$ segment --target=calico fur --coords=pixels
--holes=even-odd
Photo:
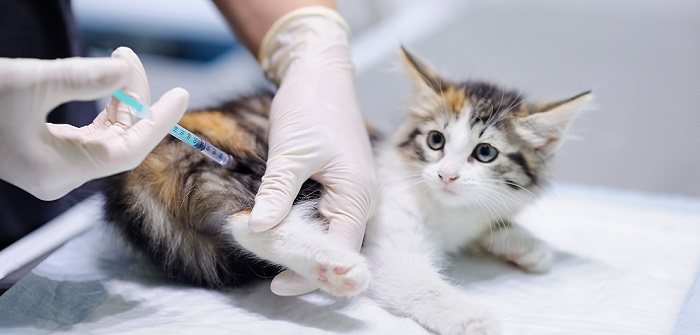
[[[233,155],[237,169],[224,168],[171,137],[165,138],[138,168],[109,178],[106,194],[106,217],[133,250],[160,268],[171,278],[208,287],[236,286],[260,279],[271,278],[287,267],[337,296],[358,294],[369,288],[368,294],[388,310],[413,319],[425,327],[440,334],[500,334],[497,318],[468,302],[442,275],[442,260],[473,244],[530,272],[547,271],[553,255],[547,246],[512,221],[515,214],[534,200],[548,181],[548,166],[579,106],[591,96],[588,92],[563,101],[541,104],[530,103],[518,92],[480,81],[450,82],[403,49],[402,55],[410,74],[413,90],[406,117],[389,141],[380,141],[376,132],[369,128],[376,152],[381,194],[376,213],[368,222],[362,256],[344,249],[326,233],[327,221],[318,214],[318,201],[324,189],[314,181],[306,182],[289,215],[278,227],[257,234],[247,229],[247,220],[265,169],[269,109],[273,93],[267,92],[245,96],[222,106],[187,113],[179,124]]]

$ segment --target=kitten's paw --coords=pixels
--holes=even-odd
[[[510,252],[504,255],[507,260],[515,264],[526,271],[536,273],[542,273],[547,271],[550,269],[553,258],[553,251],[545,244],[540,242],[530,245],[528,249],[521,252]]]
[[[553,258],[553,253],[547,244],[533,236],[527,231],[516,225],[511,226],[494,231],[493,233],[484,235],[478,242],[479,245],[483,250],[496,256],[504,258],[526,271],[536,273],[540,273],[548,271],[551,266]]]
[[[500,325],[496,318],[490,312],[466,304],[459,298],[455,291],[455,296],[443,297],[435,303],[431,303],[429,299],[423,303],[415,306],[414,311],[410,313],[418,322],[427,328],[441,335],[498,335],[502,333]]]
[[[326,255],[319,255],[317,258],[317,268],[316,279],[321,289],[336,296],[352,296],[363,292],[368,288],[370,277],[370,273],[365,261],[360,255],[346,255],[339,257],[335,254],[333,257]]]
[[[498,335],[502,334],[501,328],[498,322],[489,315],[484,314],[479,316],[471,316],[462,320],[458,323],[447,329],[444,333],[446,335]]]

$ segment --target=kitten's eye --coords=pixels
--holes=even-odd
[[[445,139],[443,134],[437,131],[430,131],[427,136],[427,143],[430,148],[434,150],[440,150],[444,147],[445,143]]]
[[[498,155],[498,150],[489,144],[485,143],[482,143],[477,145],[472,154],[472,156],[481,162],[488,163],[496,159]]]

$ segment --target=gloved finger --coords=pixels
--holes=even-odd
[[[121,59],[125,61],[129,66],[127,79],[122,86],[122,90],[129,95],[143,103],[149,106],[151,105],[151,95],[145,70],[138,56],[128,47],[118,47],[112,54],[112,58]],[[108,110],[109,116],[112,121],[126,126],[130,126],[139,120],[131,114],[129,106],[115,98],[112,98],[109,105]]]
[[[188,105],[189,93],[185,90],[181,88],[174,88],[163,95],[151,108],[151,115],[130,127],[126,129],[119,127],[110,127],[110,130],[122,133],[120,137],[126,150],[115,152],[107,160],[116,164],[114,170],[109,172],[113,173],[120,172],[127,169],[133,168],[139,164],[167,134],[171,127],[181,119],[186,110]]]
[[[302,277],[290,270],[285,270],[273,279],[270,286],[272,292],[279,296],[294,296],[304,294],[312,291],[318,289],[318,285],[307,279]]]
[[[181,119],[188,107],[189,94],[184,88],[174,88],[164,94],[151,108],[151,116],[134,125],[128,130],[129,135],[126,139],[127,147],[145,152],[144,157],[165,137],[170,129],[174,125]]]
[[[37,61],[36,82],[34,89],[34,98],[37,103],[37,110],[46,111],[47,113],[55,107],[65,102],[78,100],[83,101],[101,98],[108,95],[127,80],[128,64],[123,60],[107,58],[69,58],[67,59]]]
[[[151,95],[145,70],[138,56],[128,47],[119,47],[112,53],[112,57],[126,61],[129,66],[129,76],[127,81],[123,84],[130,91],[126,93],[134,94],[143,102],[149,105],[151,104]]]
[[[347,246],[353,250],[359,251],[363,241],[366,222],[371,212],[374,193],[372,189],[368,187],[361,187],[357,184],[348,184],[344,187],[330,186],[327,185],[319,206],[319,213],[329,220],[328,234],[334,236],[341,241]]]
[[[280,155],[269,159],[267,163],[267,168],[262,180],[261,185],[257,193],[249,221],[249,229],[255,232],[260,232],[272,228],[278,224],[288,215],[294,200],[299,192],[302,184],[308,177],[309,173],[305,171],[304,164],[300,164],[297,159],[284,157]]]

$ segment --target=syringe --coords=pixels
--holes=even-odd
[[[231,169],[235,167],[236,163],[232,156],[213,145],[207,142],[178,124],[175,124],[168,133],[195,149],[199,151],[207,157],[215,161],[219,164],[223,166]],[[150,114],[150,108],[131,96],[120,90],[115,90],[112,94],[113,97],[127,104],[132,115],[139,118],[147,118]]]

